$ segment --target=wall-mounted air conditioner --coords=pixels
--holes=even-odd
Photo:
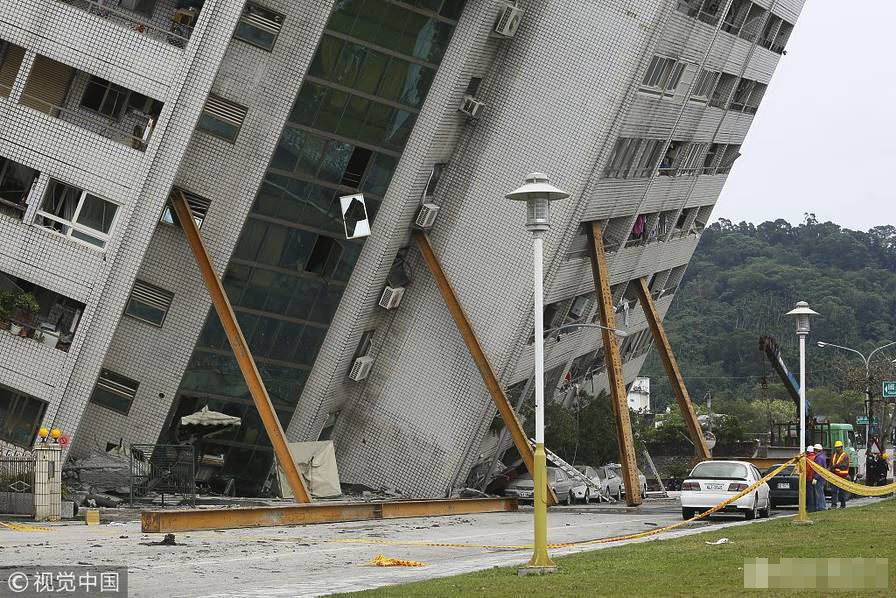
[[[439,211],[439,206],[433,203],[424,203],[421,206],[415,218],[415,226],[421,229],[427,229],[432,228],[434,224]]]
[[[471,118],[478,118],[485,106],[485,103],[469,95],[465,95],[461,104],[458,110]]]
[[[379,301],[379,306],[385,309],[390,310],[398,307],[402,299],[405,292],[405,287],[396,287],[386,286]]]
[[[373,357],[365,356],[356,358],[349,373],[349,378],[355,381],[363,381],[368,377],[374,361]]]
[[[494,30],[496,34],[508,38],[514,37],[521,23],[524,11],[517,6],[509,4],[502,9]]]

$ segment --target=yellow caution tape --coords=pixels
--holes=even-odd
[[[826,469],[819,466],[811,460],[807,460],[807,462],[814,472],[830,483],[853,494],[864,496],[881,496],[896,492],[896,483],[890,484],[886,486],[869,486],[856,483],[841,477]]]
[[[52,528],[31,525],[5,522],[0,521],[0,527],[14,531],[23,532],[47,532],[52,531]]]
[[[689,519],[663,527],[633,534],[568,543],[550,544],[548,548],[555,549],[612,543],[621,541],[645,538],[684,526],[688,524],[708,517],[755,490],[792,464],[797,461],[799,457],[793,457],[747,488],[715,506]],[[324,541],[328,543],[361,544],[372,545],[436,547],[465,548],[517,551],[532,549],[532,545],[500,545],[453,543],[437,543],[422,541],[413,541],[366,539],[340,539]]]
[[[379,555],[371,561],[371,565],[381,567],[423,567],[427,565],[421,562],[384,557],[384,555]]]

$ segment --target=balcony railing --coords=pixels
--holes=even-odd
[[[30,95],[22,94],[22,103],[51,116],[98,134],[108,139],[131,147],[140,151],[145,151],[155,123],[152,118],[144,115],[137,117],[131,133],[124,130],[127,125],[120,123],[110,124],[107,120],[88,111],[67,109]]]
[[[155,18],[129,11],[121,6],[121,0],[58,0],[137,32],[180,48],[185,47],[192,33],[199,10],[195,9],[178,9],[171,11],[169,15]]]

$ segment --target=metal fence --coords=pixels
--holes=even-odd
[[[16,452],[8,451],[0,454],[0,515],[34,515],[34,456],[29,452]]]
[[[140,499],[148,499],[160,496],[163,507],[167,494],[169,499],[179,497],[180,504],[187,503],[195,507],[195,455],[193,446],[171,445],[133,444],[130,448],[130,500],[131,504]]]

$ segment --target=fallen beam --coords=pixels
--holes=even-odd
[[[167,533],[193,531],[301,525],[372,520],[515,511],[519,508],[515,498],[471,498],[372,502],[333,502],[280,506],[159,511],[144,511],[141,515],[142,533]]]

